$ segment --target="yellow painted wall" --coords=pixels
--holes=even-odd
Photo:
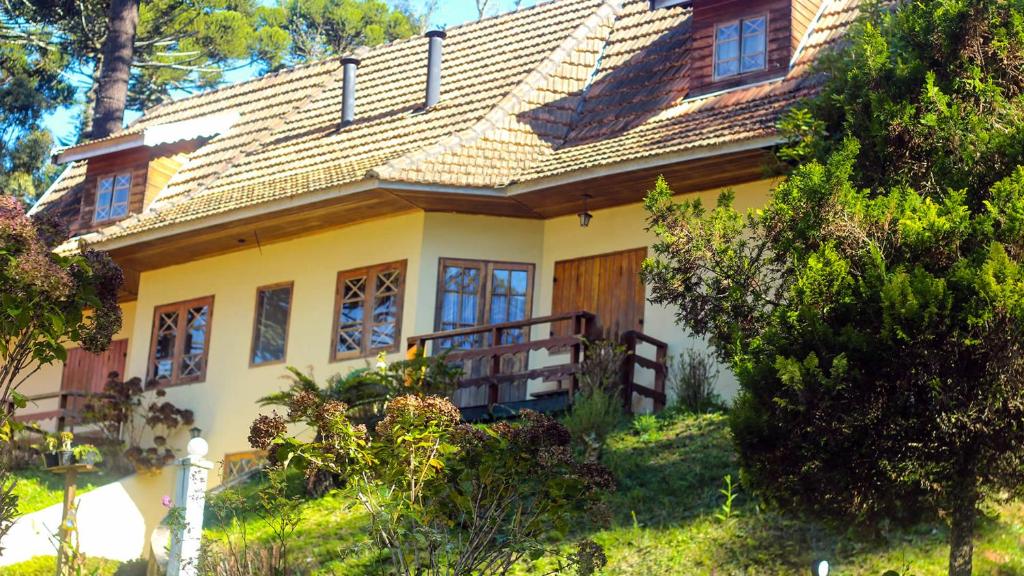
[[[581,228],[575,215],[545,221],[438,213],[411,213],[364,223],[141,274],[138,301],[126,307],[124,332],[130,339],[126,376],[146,376],[154,310],[158,306],[211,295],[214,300],[206,381],[168,389],[168,400],[181,407],[192,409],[210,447],[209,459],[219,462],[226,453],[248,450],[248,426],[260,411],[256,399],[287,386],[284,367],[290,365],[311,371],[318,380],[373,362],[374,358],[337,362],[329,361],[336,280],[338,271],[405,259],[407,266],[401,339],[403,352],[407,337],[433,332],[439,258],[445,257],[535,263],[533,316],[550,314],[554,266],[556,261],[651,245],[654,238],[644,230],[646,213],[640,203],[596,212],[589,228]],[[288,281],[294,283],[286,363],[250,368],[249,361],[257,287]],[[674,311],[647,303],[645,311],[645,332],[670,343],[671,354],[702,344],[686,336],[674,322]],[[155,498],[173,491],[174,470],[169,468],[161,474],[132,480],[150,528],[163,512]],[[765,201],[772,182],[762,181],[735,187],[739,207],[756,207]],[[735,392],[735,384],[724,370],[718,388],[727,398]],[[169,443],[183,452],[187,435],[183,430]],[[531,357],[535,366],[549,361],[542,352]],[[707,203],[713,203],[718,191],[700,193]],[[218,468],[211,475],[211,485],[218,484],[221,474]]]
[[[284,366],[289,365],[312,372],[318,380],[365,364],[374,359],[331,362],[332,321],[337,275],[339,271],[404,259],[408,260],[408,271],[419,270],[424,215],[420,213],[364,223],[285,242],[277,243],[141,274],[137,318],[133,333],[133,353],[129,355],[128,374],[145,377],[154,310],[158,306],[210,295],[214,297],[206,381],[168,388],[168,399],[180,407],[193,409],[199,426],[210,445],[210,459],[219,460],[227,453],[249,449],[246,440],[250,423],[260,410],[255,401],[286,386]],[[251,367],[249,361],[257,287],[287,281],[294,282],[286,363]],[[412,319],[417,317],[417,299],[412,296],[420,293],[419,274],[407,274],[402,335],[412,335]]]

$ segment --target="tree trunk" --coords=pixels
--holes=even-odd
[[[951,512],[950,551],[948,576],[972,576],[973,540],[977,516],[978,493],[973,477],[969,482],[965,482],[954,497],[955,501]]]
[[[131,65],[134,54],[134,44],[139,15],[139,0],[111,0],[109,16],[109,30],[102,47],[102,65],[93,116],[90,138],[102,138],[119,130],[122,126],[128,91]]]
[[[93,121],[98,87],[100,83],[99,79],[103,61],[102,54],[99,54],[94,68],[90,74],[90,86],[85,95],[84,107],[81,115],[80,122],[78,140],[79,142],[84,141],[89,139],[92,132]]]

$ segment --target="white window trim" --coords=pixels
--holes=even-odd
[[[739,77],[767,70],[768,60],[769,16],[766,12],[724,22],[716,23],[713,34],[712,79],[716,81]],[[742,71],[743,45],[743,21],[764,18],[764,63],[761,68],[746,71]],[[718,57],[718,31],[720,27],[737,24],[738,29],[737,46],[737,73],[719,76],[717,71]]]

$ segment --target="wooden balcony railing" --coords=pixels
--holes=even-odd
[[[447,353],[446,360],[463,366],[463,375],[459,384],[459,390],[487,387],[486,402],[464,404],[463,409],[484,404],[489,408],[499,403],[517,403],[527,400],[523,398],[501,399],[502,387],[537,379],[559,382],[555,393],[567,394],[570,403],[578,386],[578,374],[583,360],[585,341],[598,338],[596,316],[589,312],[577,312],[539,317],[521,321],[479,326],[412,337],[407,340],[411,352],[422,350],[426,356]],[[628,351],[622,366],[620,381],[624,405],[628,411],[632,409],[634,394],[651,399],[656,411],[664,408],[666,401],[667,360],[668,344],[638,331],[628,331],[621,335],[621,342]],[[541,350],[558,353],[569,352],[567,362],[531,368],[529,353]],[[543,339],[530,339],[541,331],[547,335]],[[549,324],[549,329],[545,331],[537,327]],[[568,382],[567,389],[562,388],[562,382]],[[651,375],[643,377],[644,371],[650,371]]]
[[[58,405],[57,409],[34,412],[30,412],[26,409],[22,410],[15,416],[17,420],[25,422],[35,422],[57,418],[56,431],[60,432],[66,430],[73,431],[76,424],[86,423],[83,410],[89,400],[114,398],[111,394],[68,390],[62,390],[49,393],[40,394],[27,397],[29,406],[40,401],[58,399]]]
[[[637,331],[627,331],[622,336],[622,343],[626,347],[627,355],[623,363],[621,387],[625,406],[631,411],[633,394],[637,394],[652,399],[655,411],[663,409],[666,404],[666,398],[665,387],[668,373],[667,364],[668,344],[662,341]],[[637,368],[651,370],[653,374],[653,387],[647,387],[636,382]],[[652,358],[639,354],[643,344],[652,346],[654,350],[654,357]]]
[[[446,354],[447,361],[464,364],[464,375],[459,384],[460,389],[488,386],[487,406],[499,403],[501,385],[537,379],[552,381],[569,380],[568,394],[571,399],[577,385],[577,372],[583,357],[583,347],[585,340],[594,336],[595,314],[583,311],[569,313],[537,317],[521,321],[501,323],[433,333],[409,338],[408,346],[411,351],[423,350],[426,355]],[[529,369],[529,352],[541,350],[554,351],[569,351],[569,359],[566,363]],[[546,338],[531,339],[533,328],[546,324],[550,326]]]

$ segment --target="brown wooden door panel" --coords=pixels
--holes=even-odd
[[[123,377],[124,373],[128,339],[113,341],[107,351],[97,354],[90,353],[80,348],[68,349],[68,355],[63,367],[61,390],[94,393],[103,392],[106,383],[110,372],[117,372]],[[83,403],[83,399],[77,398],[69,398],[66,409],[76,413]]]
[[[641,265],[647,253],[647,247],[556,262],[555,267],[552,313],[557,314],[582,310],[597,314],[597,325],[603,337],[617,339],[625,330],[642,330],[644,309],[644,287],[640,278]],[[557,332],[561,335],[568,335],[569,326],[561,326]]]

